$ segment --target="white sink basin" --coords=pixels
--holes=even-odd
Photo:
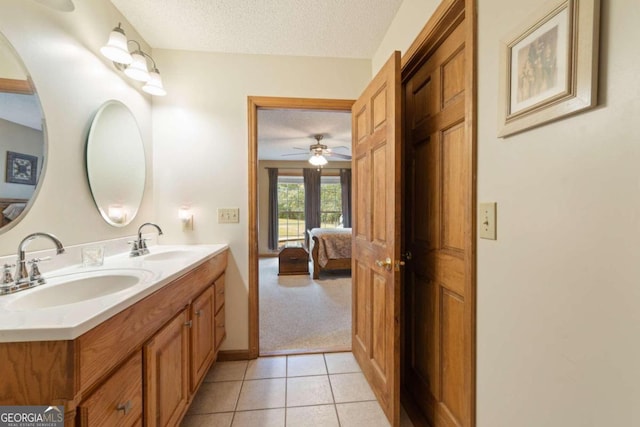
[[[140,269],[118,269],[116,270],[98,270],[90,272],[74,273],[47,279],[46,283],[35,288],[17,293],[14,299],[6,305],[6,309],[19,311],[59,306],[90,300],[125,290],[150,279],[153,275],[152,271]]]
[[[170,261],[186,259],[194,256],[196,252],[188,250],[167,250],[167,251],[155,253],[151,253],[143,257],[143,261]]]

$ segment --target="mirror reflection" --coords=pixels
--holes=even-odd
[[[34,199],[45,161],[45,135],[43,129],[43,116],[39,100],[22,62],[6,38],[0,33],[0,199],[0,232],[5,231],[20,221],[26,214]]]
[[[144,191],[146,171],[144,150],[142,138],[135,118],[129,108],[119,101],[113,100],[106,102],[100,107],[93,120],[87,141],[86,156],[87,175],[94,200],[103,219],[112,226],[122,227],[130,223],[136,216],[141,203]]]

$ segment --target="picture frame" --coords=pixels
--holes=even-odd
[[[597,92],[600,0],[554,0],[543,8],[541,13],[504,39],[501,43],[499,115],[498,137],[505,137],[594,107],[597,103]]]
[[[6,171],[5,180],[7,183],[11,183],[31,185],[36,185],[37,181],[37,166],[38,160],[37,156],[8,151],[7,150],[6,163]]]

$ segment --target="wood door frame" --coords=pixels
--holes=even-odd
[[[469,262],[465,264],[466,276],[465,290],[469,299],[469,306],[464,315],[464,334],[470,345],[469,354],[464,355],[465,365],[470,383],[466,387],[464,398],[469,406],[469,415],[468,426],[476,426],[476,357],[477,281],[476,275],[477,267],[476,245],[477,239],[477,82],[477,0],[442,0],[426,24],[401,59],[401,75],[403,89],[406,82],[422,64],[425,58],[433,52],[451,32],[451,28],[462,16],[465,20],[465,92],[469,95],[465,97],[465,135],[471,147],[471,171],[469,185],[469,203],[472,208],[465,223],[465,250],[469,255]],[[404,353],[404,334],[400,350]],[[401,143],[405,143],[404,132]],[[411,412],[413,408],[407,407],[407,411]],[[401,364],[405,360],[402,355]],[[405,196],[403,187],[403,201]],[[404,228],[402,234],[404,240]],[[402,315],[404,324],[404,312]]]
[[[249,145],[248,149],[249,191],[249,214],[248,218],[249,230],[249,314],[248,337],[249,341],[248,358],[253,360],[259,356],[259,272],[258,213],[258,183],[257,179],[258,173],[258,161],[257,157],[258,147],[258,109],[284,109],[330,111],[347,111],[351,114],[351,108],[355,100],[275,97],[268,97],[248,96],[248,137]]]

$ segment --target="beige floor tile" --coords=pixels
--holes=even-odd
[[[286,408],[286,427],[338,427],[339,425],[334,405],[324,405],[320,406],[310,406],[290,408]]]
[[[186,415],[181,424],[181,427],[230,427],[233,418],[234,412],[229,412],[227,413],[206,414],[196,415]]]
[[[287,378],[287,407],[316,405],[329,404],[333,404],[333,398],[328,377],[326,375],[322,376],[299,377],[291,378]]]
[[[289,377],[319,375],[326,375],[327,373],[324,358],[322,354],[313,354],[309,355],[303,355],[287,356],[287,377]]]
[[[286,376],[286,356],[280,356],[276,357],[263,357],[249,361],[244,379],[250,380],[254,379],[277,378],[281,378]]]
[[[233,381],[240,381],[244,379],[244,375],[247,367],[248,361],[231,361],[229,362],[217,362],[208,372],[204,380],[206,382]]]
[[[373,401],[369,402],[363,402],[336,404],[336,407],[340,424],[341,427],[389,427],[390,425],[387,419],[377,401]]]
[[[201,414],[225,412],[231,412],[235,410],[242,383],[241,381],[234,381],[230,382],[221,382],[203,383],[196,395],[188,411],[189,414]]]
[[[285,427],[285,411],[284,407],[279,409],[273,409],[237,412],[235,413],[232,426],[237,427]]]
[[[352,373],[350,374],[338,374],[329,376],[334,397],[336,403],[354,402],[375,400],[375,396],[372,391],[367,381],[362,373]]]
[[[350,373],[361,372],[361,369],[356,360],[354,356],[351,352],[345,352],[341,353],[327,353],[324,355],[328,371],[329,374],[333,374]]]
[[[285,406],[285,378],[278,378],[274,379],[267,379],[244,381],[237,406],[237,411],[246,410],[280,408]]]

